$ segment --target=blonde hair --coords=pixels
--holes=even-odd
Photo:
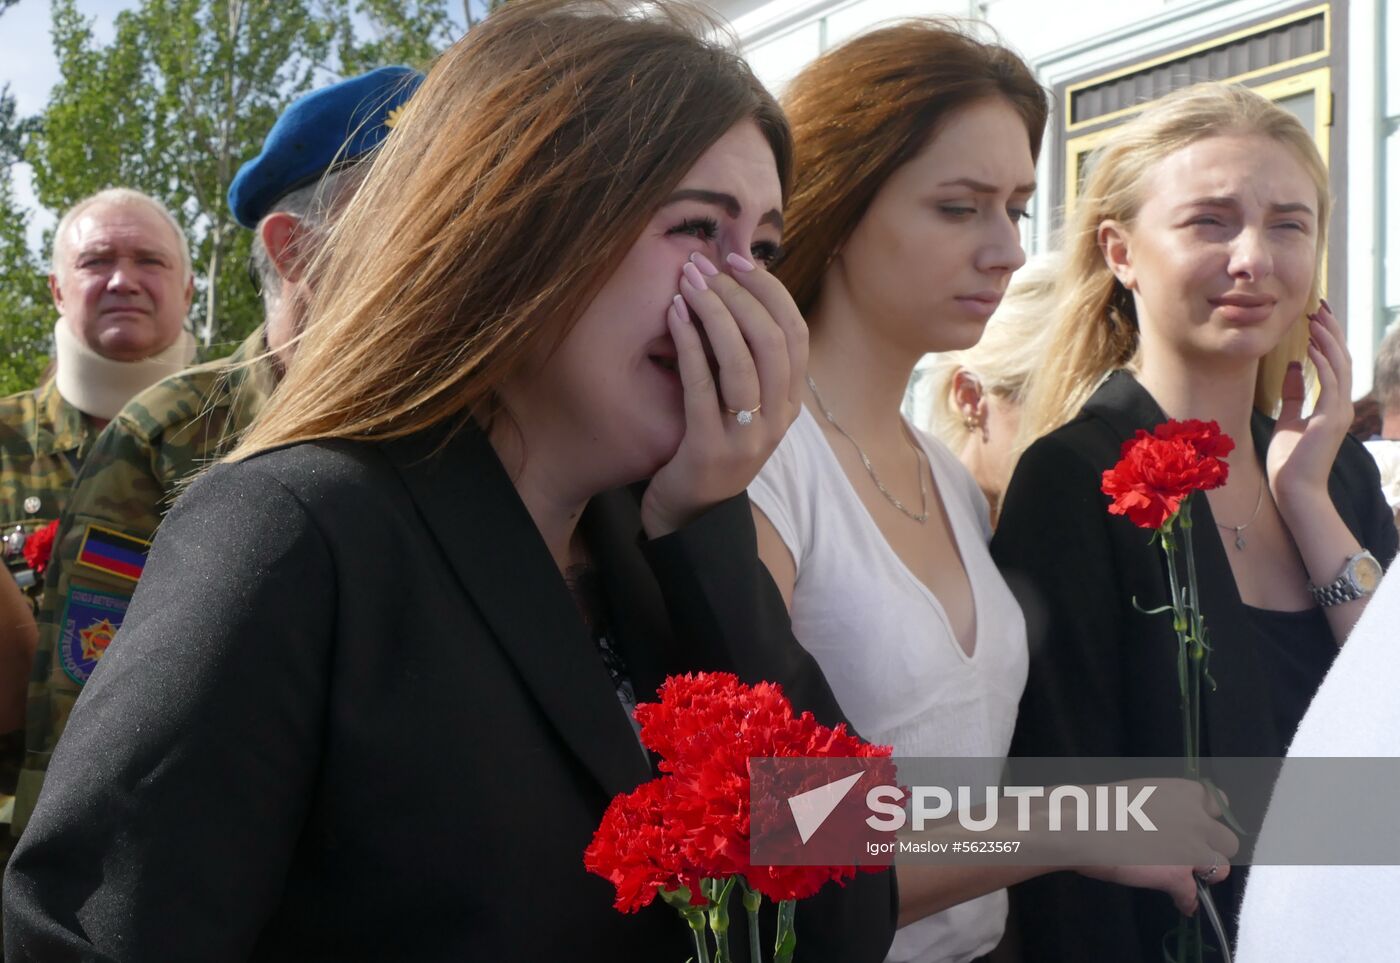
[[[65,277],[68,269],[68,235],[77,219],[90,208],[99,204],[145,207],[166,223],[174,236],[184,281],[193,278],[192,261],[188,240],[183,230],[170,211],[157,199],[134,189],[122,187],[115,187],[102,190],[77,202],[66,211],[55,228],[51,251],[51,266],[54,274],[61,278]]]
[[[1065,258],[1056,251],[1034,257],[1014,275],[1003,298],[976,345],[968,349],[938,353],[924,371],[930,387],[931,405],[927,427],[955,452],[961,449],[968,433],[952,396],[954,374],[963,369],[977,377],[985,394],[994,395],[1018,405],[1023,401],[1024,391],[1032,373],[1045,363],[1045,336],[1054,307],[1054,296]]]
[[[1031,382],[1022,414],[1017,451],[1074,418],[1108,373],[1134,363],[1140,346],[1134,300],[1108,267],[1098,243],[1098,227],[1107,219],[1131,226],[1143,202],[1148,175],[1157,163],[1180,149],[1209,137],[1228,135],[1261,135],[1291,149],[1316,186],[1318,203],[1315,272],[1305,311],[1317,309],[1331,202],[1326,167],[1310,134],[1292,114],[1254,91],[1239,85],[1204,83],[1179,90],[1155,102],[1113,134],[1112,140],[1096,152],[1065,236],[1066,267],[1060,285],[1051,342],[1056,346]],[[1255,407],[1267,415],[1275,414],[1287,363],[1304,358],[1308,334],[1305,318],[1299,318],[1274,350],[1260,361],[1255,386]]]
[[[487,426],[502,411],[498,390],[530,360],[559,343],[625,255],[647,222],[703,153],[739,121],[754,120],[772,149],[785,201],[792,158],[789,131],[780,109],[736,52],[706,37],[720,33],[717,23],[686,4],[663,0],[640,7],[617,0],[511,0],[442,54],[375,156],[367,177],[335,221],[309,272],[317,280],[305,335],[287,376],[229,459],[237,460],[274,446],[327,438],[390,439],[444,424],[457,428],[473,417]]]

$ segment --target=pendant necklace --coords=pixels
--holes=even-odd
[[[888,490],[878,477],[869,458],[857,442],[836,420],[821,398],[814,380],[809,374],[806,379],[808,387],[827,421],[853,445],[870,477],[881,494],[899,511],[919,524],[925,524],[928,518],[928,501],[923,469],[923,457],[911,440],[910,445],[916,455],[916,462],[921,500],[921,511],[917,513],[913,512]]]
[[[1237,550],[1243,551],[1247,544],[1243,531],[1256,520],[1262,505],[1264,490],[1264,480],[1261,476],[1259,492],[1254,511],[1249,520],[1238,526],[1227,525],[1217,522],[1217,527],[1234,532],[1234,544]]]

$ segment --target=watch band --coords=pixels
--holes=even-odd
[[[1342,570],[1336,578],[1324,586],[1319,587],[1309,584],[1308,588],[1317,604],[1324,607],[1338,605],[1367,597],[1375,590],[1374,580],[1378,577],[1371,573],[1362,574],[1361,567],[1366,563],[1377,569],[1381,569],[1379,563],[1369,551],[1363,549],[1345,560]]]
[[[1362,598],[1364,594],[1345,573],[1327,585],[1320,587],[1310,585],[1310,591],[1318,605],[1325,607],[1341,604]]]

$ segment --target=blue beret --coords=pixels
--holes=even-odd
[[[387,66],[309,93],[290,104],[271,128],[258,155],[243,165],[231,182],[226,199],[237,222],[252,230],[281,197],[320,178],[331,166],[351,161],[374,148],[387,136],[399,111],[424,79],[421,73],[405,66]]]

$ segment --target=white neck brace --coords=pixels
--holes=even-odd
[[[95,418],[110,420],[138,393],[186,367],[194,358],[197,343],[189,332],[182,330],[179,338],[163,351],[145,359],[133,362],[116,361],[103,357],[81,342],[72,332],[65,319],[61,317],[53,330],[56,355],[56,385],[61,397],[80,411]]]

